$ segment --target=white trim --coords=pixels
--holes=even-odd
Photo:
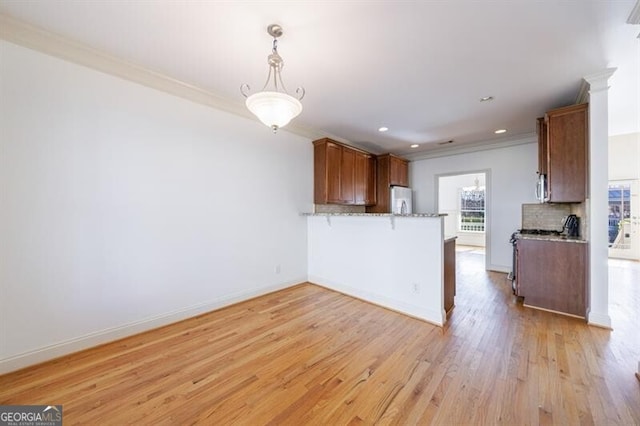
[[[309,276],[309,283],[332,290],[390,310],[404,314],[440,327],[442,327],[446,321],[446,312],[441,312],[426,310],[422,307],[413,305],[374,293],[362,290],[316,276]]]
[[[0,360],[0,374],[3,374],[83,350],[114,341],[186,319],[269,293],[287,288],[307,281],[305,277],[300,279],[247,291],[239,292],[218,298],[213,300],[138,321],[121,326],[106,329],[30,351]]]
[[[640,0],[638,0],[634,6],[626,22],[629,24],[636,25],[640,24]],[[640,368],[639,366],[639,370],[640,372]]]
[[[450,144],[448,147],[435,149],[424,152],[420,152],[412,154],[404,154],[403,156],[411,161],[443,157],[483,151],[488,150],[499,149],[526,144],[531,143],[537,143],[537,136],[534,132],[522,135],[512,139],[493,142],[489,141],[479,142],[471,144],[451,147]]]
[[[237,100],[224,98],[199,87],[159,73],[100,51],[89,46],[15,19],[4,14],[0,13],[0,39],[52,56],[84,66],[188,100],[250,119],[259,122],[247,109],[244,104],[244,99],[239,95]],[[317,139],[323,137],[330,137],[339,141],[340,138],[306,127],[297,122],[286,126],[282,131],[287,131],[311,139]]]
[[[478,169],[443,173],[434,175],[434,204],[436,212],[439,211],[439,194],[440,178],[447,177],[471,174],[476,174],[485,173],[485,235],[485,270],[501,270],[499,266],[495,266],[491,263],[492,259],[491,242],[491,223],[494,212],[489,209],[492,204],[492,171],[489,167],[488,169]]]
[[[503,273],[508,274],[512,272],[510,267],[506,267],[502,265],[498,265],[492,264],[487,267],[488,272],[489,271]]]
[[[588,102],[589,98],[589,83],[585,80],[584,79],[581,81],[581,85],[576,99],[575,104],[580,104]]]
[[[582,78],[588,83],[589,87],[589,93],[592,93],[609,90],[608,79],[614,74],[617,68],[608,68],[604,70],[593,74],[591,74]]]
[[[607,195],[608,181],[608,90],[609,86],[608,81],[617,68],[608,68],[599,72],[583,77],[589,83],[588,136],[588,157],[590,161],[588,184],[590,194],[585,202],[585,206],[590,223],[606,223],[608,200]],[[611,318],[609,314],[609,306],[608,249],[608,236],[606,228],[590,226],[588,232],[589,245],[588,250],[588,286],[589,290],[588,323],[607,328],[611,328]]]
[[[586,319],[582,316],[571,314],[564,312],[540,307],[531,305],[526,304],[528,303],[523,303],[523,306],[529,308],[538,310],[557,314],[570,317],[581,319]]]
[[[590,311],[587,316],[588,318],[588,324],[591,325],[605,328],[612,329],[612,325],[610,316],[600,313]]]

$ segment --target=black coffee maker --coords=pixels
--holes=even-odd
[[[563,232],[564,231],[568,237],[579,237],[580,227],[580,218],[573,214],[568,215],[565,220]]]

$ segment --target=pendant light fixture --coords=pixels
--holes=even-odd
[[[281,71],[283,67],[283,61],[277,50],[277,39],[284,34],[281,25],[273,24],[268,26],[267,31],[273,38],[273,42],[272,53],[268,56],[269,72],[264,86],[261,91],[253,94],[249,96],[247,92],[251,90],[248,84],[243,84],[240,88],[241,93],[246,99],[246,105],[249,110],[260,119],[260,121],[269,127],[276,133],[278,129],[287,125],[290,121],[301,113],[302,109],[302,105],[299,101],[305,96],[305,90],[301,87],[297,88],[295,92],[298,97],[297,98],[288,94],[281,77]]]

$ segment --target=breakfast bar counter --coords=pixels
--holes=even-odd
[[[443,214],[425,213],[403,215],[368,213],[307,213],[309,281],[316,284],[371,302],[441,326],[446,322],[444,305],[444,255]]]

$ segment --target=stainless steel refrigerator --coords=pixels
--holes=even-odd
[[[396,214],[412,214],[412,192],[411,188],[396,186],[391,186],[391,213]]]

